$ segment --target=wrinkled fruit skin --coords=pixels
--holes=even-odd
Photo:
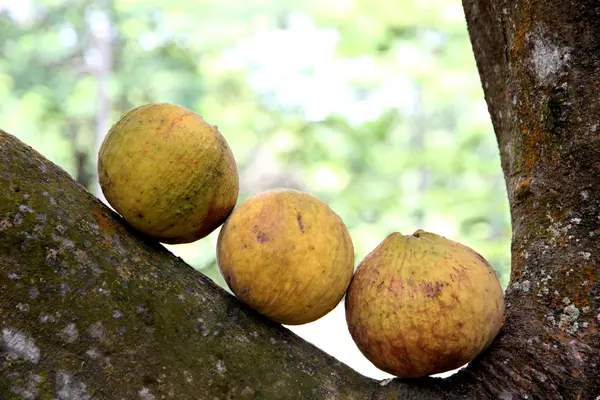
[[[185,108],[171,104],[161,103],[141,106],[125,113],[107,134],[99,152],[98,161],[98,170],[100,185],[108,202],[130,225],[147,235],[165,243],[189,243],[204,237],[220,226],[231,212],[237,200],[239,188],[237,166],[229,146],[216,127],[203,120],[201,116]]]
[[[470,248],[437,235],[419,230],[408,237],[395,232],[389,236],[373,251],[360,264],[348,290],[345,303],[347,324],[352,337],[360,350],[373,364],[382,370],[402,378],[416,378],[452,370],[469,362],[490,345],[502,326],[504,308],[503,291],[494,270],[482,257]]]
[[[221,273],[230,288],[238,298],[260,313],[276,322],[293,325],[308,323],[321,317],[333,309],[342,299],[352,278],[354,267],[354,251],[352,242],[346,227],[341,218],[324,203],[308,194],[293,190],[278,189],[264,192],[249,198],[236,208],[221,229],[217,247],[217,261]]]

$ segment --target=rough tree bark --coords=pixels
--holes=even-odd
[[[513,233],[511,282],[507,292],[507,318],[503,333],[494,347],[472,372],[498,398],[524,397],[589,399],[600,395],[600,237],[600,90],[600,3],[594,0],[565,1],[555,0],[463,0],[472,44],[497,138],[510,201]]]
[[[590,0],[567,5],[557,1],[464,0],[472,43],[497,137],[510,199],[513,224],[512,274],[507,296],[506,324],[492,346],[465,369],[448,379],[397,380],[380,382],[365,378],[276,324],[265,320],[160,246],[130,230],[119,218],[60,169],[7,133],[0,133],[0,399],[241,399],[245,398],[352,399],[572,399],[590,399],[600,395],[600,341],[597,330],[600,324],[600,132],[597,125],[600,114],[600,7]]]

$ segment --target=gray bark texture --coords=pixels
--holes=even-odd
[[[133,231],[115,214],[58,167],[8,133],[0,131],[0,399],[478,399],[596,399],[600,394],[600,265],[600,23],[600,6],[592,0],[566,3],[555,0],[464,0],[469,32],[498,141],[511,207],[513,234],[511,282],[506,294],[506,323],[492,346],[462,371],[447,379],[396,380],[379,382],[362,376],[280,326],[263,318],[156,243]]]

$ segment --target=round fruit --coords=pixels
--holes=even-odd
[[[418,230],[411,236],[404,236],[398,233],[391,234],[373,251],[360,264],[348,290],[345,303],[347,324],[352,337],[360,350],[373,364],[382,370],[402,378],[416,378],[452,370],[469,362],[490,345],[502,326],[504,309],[503,292],[495,272],[485,259],[470,248],[435,234]]]
[[[98,170],[100,185],[108,202],[130,225],[149,236],[165,243],[183,243],[192,242],[206,236],[220,226],[231,212],[237,200],[239,186],[237,168],[233,155],[227,143],[216,127],[206,122],[200,115],[180,106],[164,103],[140,106],[124,114],[108,133],[100,149],[98,159]]]
[[[346,227],[341,218],[324,203],[311,195],[294,190],[278,189],[264,192],[248,199],[235,209],[222,228],[219,236],[217,250],[217,261],[221,273],[230,288],[239,299],[262,314],[279,323],[295,325],[311,322],[328,313],[340,302],[346,292],[354,271],[354,252],[352,242]]]

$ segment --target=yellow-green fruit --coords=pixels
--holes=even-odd
[[[231,212],[237,200],[239,185],[237,167],[232,153],[226,141],[216,127],[206,122],[200,115],[180,106],[164,103],[140,106],[124,114],[108,133],[99,151],[98,170],[100,185],[107,200],[123,217],[130,225],[149,236],[165,243],[183,243],[192,242],[206,236],[220,226]]]
[[[413,235],[405,236],[398,233],[391,234],[373,251],[360,264],[348,290],[345,303],[347,324],[352,337],[360,350],[373,364],[382,370],[402,378],[416,378],[452,370],[469,362],[490,345],[502,325],[504,309],[503,292],[495,272],[482,256],[465,246],[435,234],[418,230]]]
[[[342,299],[352,278],[354,267],[354,252],[352,242],[346,227],[341,218],[324,203],[311,195],[295,190],[277,189],[264,192],[249,198],[236,208],[223,226],[218,239],[217,258],[219,269],[227,284],[237,297],[260,313],[279,323],[294,325],[307,323],[316,320],[331,311]]]

